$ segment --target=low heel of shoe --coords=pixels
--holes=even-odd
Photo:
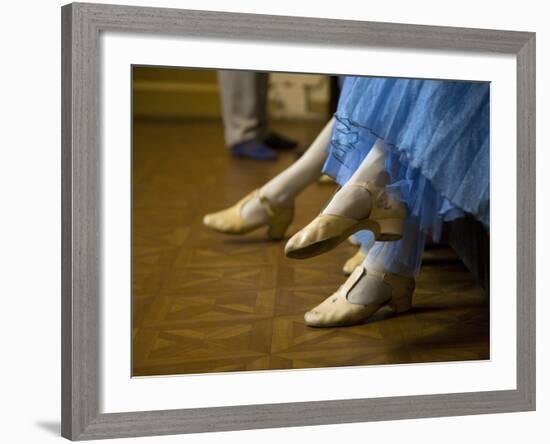
[[[267,236],[272,240],[280,240],[285,238],[285,234],[293,219],[294,211],[292,207],[279,214],[271,220],[267,232]]]
[[[382,219],[377,221],[379,228],[378,233],[377,240],[382,241],[390,241],[399,240],[402,238],[404,219],[400,218],[396,218],[392,219]]]
[[[402,313],[407,311],[412,308],[412,302],[413,292],[408,292],[396,296],[392,298],[388,304],[392,310],[396,313]]]
[[[294,213],[294,206],[286,207],[274,207],[267,198],[260,196],[260,200],[269,216],[267,235],[271,240],[279,240],[284,239],[286,231],[293,219]]]
[[[286,224],[272,224],[268,227],[267,236],[272,240],[280,240],[285,238],[285,234],[287,229],[290,224]]]

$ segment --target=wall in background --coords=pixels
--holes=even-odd
[[[269,105],[270,117],[282,119],[312,119],[325,120],[328,112],[330,94],[329,83],[329,77],[320,75],[303,75],[279,73],[275,73],[270,76],[269,92]]]
[[[221,118],[221,111],[216,70],[202,69],[189,69],[157,67],[133,67],[133,105],[136,116],[140,118],[169,119],[204,118]],[[284,120],[289,119],[325,120],[328,113],[330,92],[328,76],[276,73],[270,75],[268,99],[269,114],[271,118]]]

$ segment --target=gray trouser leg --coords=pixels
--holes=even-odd
[[[268,74],[245,71],[227,71],[219,70],[218,75],[222,107],[222,114],[224,125],[226,145],[230,146],[243,141],[266,137],[266,116],[267,96]]]

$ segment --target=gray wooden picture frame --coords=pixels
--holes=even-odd
[[[297,426],[535,410],[535,33],[276,16],[78,3],[62,6],[62,436],[75,440]],[[369,46],[509,54],[516,56],[517,65],[517,388],[513,390],[274,404],[115,413],[100,413],[99,408],[100,256],[101,235],[100,224],[100,57],[99,34],[104,31],[165,34],[247,40],[310,43],[335,46]]]

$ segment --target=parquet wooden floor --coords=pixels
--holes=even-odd
[[[342,245],[327,254],[303,261],[286,259],[283,253],[284,242],[267,242],[263,230],[238,238],[205,230],[200,222],[204,214],[228,206],[287,166],[296,156],[286,152],[275,164],[231,159],[224,150],[221,124],[216,121],[192,123],[136,121],[134,126],[133,171],[132,281],[133,297],[133,376],[324,367],[489,359],[489,316],[488,301],[467,270],[448,249],[429,250],[417,284],[413,311],[394,317],[383,311],[365,325],[336,329],[311,329],[303,324],[303,313],[333,292],[345,279],[340,270],[343,263],[354,251],[350,245]],[[294,232],[312,219],[335,190],[332,185],[315,184],[308,188],[297,200],[297,216],[289,231]],[[280,130],[307,145],[321,127],[315,123],[278,125]]]

